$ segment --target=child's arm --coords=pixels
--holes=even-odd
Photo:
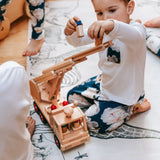
[[[141,44],[139,42],[145,41],[146,37],[146,31],[145,27],[141,24],[137,22],[131,22],[131,24],[127,24],[119,21],[114,20],[114,25],[115,23],[113,31],[108,34],[108,36],[113,38],[114,39],[116,38],[120,40],[126,44],[129,45],[137,44],[137,43]]]
[[[130,44],[136,43],[140,40],[145,39],[145,29],[141,24],[137,23],[133,25],[130,25],[119,21],[113,20],[108,20],[104,21],[97,21],[95,22],[89,27],[88,32],[88,36],[93,39],[100,38],[102,38],[106,33],[108,38],[108,40],[120,39],[123,42],[129,45]]]
[[[102,39],[105,32],[107,34],[109,33],[113,30],[114,26],[114,22],[111,20],[106,20],[104,21],[97,21],[93,23],[93,24],[89,26],[88,31],[88,35],[91,39],[95,39],[99,38]]]

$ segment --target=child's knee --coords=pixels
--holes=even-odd
[[[101,116],[101,118],[103,122],[108,124],[108,125],[116,123],[123,121],[124,121],[124,120],[128,115],[128,114],[125,110],[120,107],[116,107],[118,108],[109,108],[105,109]]]

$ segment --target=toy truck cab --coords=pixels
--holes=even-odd
[[[59,109],[51,110],[49,105],[46,109],[49,115],[50,126],[51,126],[55,134],[54,138],[56,144],[62,151],[67,150],[74,147],[75,146],[82,144],[88,141],[89,141],[90,137],[89,137],[86,123],[86,119],[84,114],[79,107],[78,107],[74,104],[70,104],[65,106],[59,105]]]

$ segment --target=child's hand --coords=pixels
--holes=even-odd
[[[103,38],[103,34],[105,33],[107,34],[111,31],[113,30],[114,26],[114,22],[111,20],[107,20],[103,21],[97,21],[93,23],[93,24],[89,26],[88,31],[88,36],[92,39],[102,38],[101,39]]]
[[[77,23],[74,21],[80,21],[80,19],[78,17],[74,16],[74,17],[69,19],[67,23],[64,31],[65,35],[72,35],[72,33],[76,31],[76,29]]]

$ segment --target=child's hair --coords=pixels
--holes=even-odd
[[[127,3],[131,0],[122,0],[126,3]]]

